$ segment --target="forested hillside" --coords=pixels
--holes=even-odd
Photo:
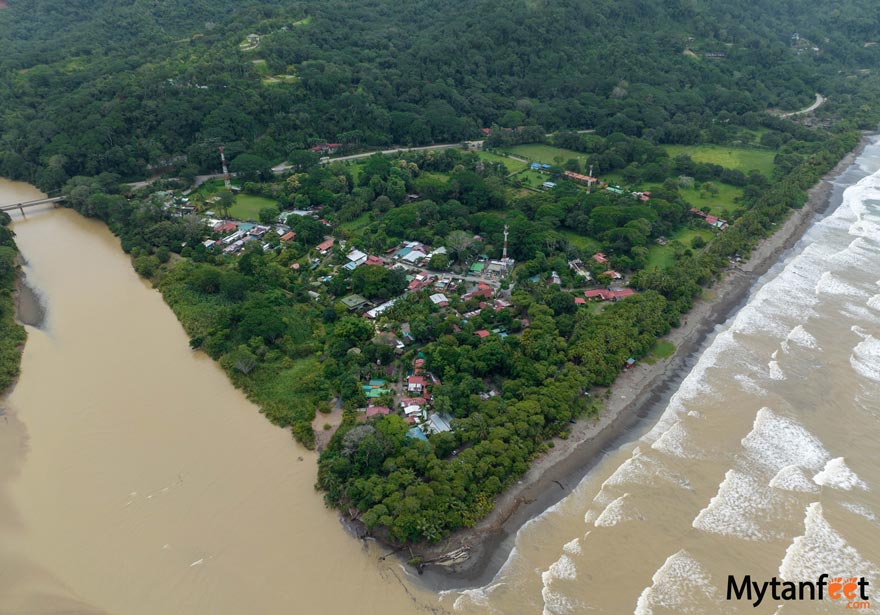
[[[602,0],[587,2],[420,0],[405,3],[331,0],[318,2],[242,1],[71,2],[10,0],[0,17],[0,175],[37,182],[43,189],[58,189],[69,177],[112,172],[131,179],[169,168],[216,172],[216,146],[224,143],[232,158],[246,151],[277,163],[292,150],[323,141],[338,141],[352,146],[446,142],[478,136],[480,127],[535,125],[547,130],[596,128],[600,134],[620,132],[660,143],[692,143],[702,130],[733,115],[775,107],[793,109],[809,104],[816,90],[833,95],[824,112],[851,122],[874,122],[877,81],[872,71],[880,57],[880,17],[870,1],[833,2]],[[260,34],[257,45],[246,45],[247,34]]]

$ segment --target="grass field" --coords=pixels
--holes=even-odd
[[[475,153],[483,160],[490,162],[498,162],[504,164],[509,173],[514,173],[526,168],[527,164],[520,161],[488,152],[483,151],[479,151]]]
[[[235,203],[230,209],[230,216],[239,220],[258,220],[260,210],[264,208],[273,206],[277,207],[277,203],[273,200],[266,198],[252,195],[242,194],[238,194],[235,199]]]
[[[268,65],[266,60],[260,59],[258,60],[253,60],[252,63],[256,71],[262,75],[268,75],[269,71]]]
[[[743,189],[731,185],[718,182],[710,182],[719,190],[716,195],[708,194],[704,196],[701,190],[693,189],[679,188],[679,193],[684,201],[693,207],[700,209],[705,206],[709,206],[711,214],[723,217],[728,216],[737,208],[743,206],[736,201],[743,196]],[[637,189],[649,191],[658,189],[659,183],[639,184]]]
[[[591,238],[580,235],[573,231],[561,231],[561,233],[572,245],[585,252],[594,253],[601,250],[601,244]]]
[[[510,147],[503,150],[517,156],[525,158],[531,161],[554,165],[558,163],[561,165],[570,159],[577,159],[583,167],[587,159],[587,154],[543,144],[528,144]],[[561,158],[561,162],[557,160]]]
[[[662,246],[654,243],[649,249],[647,261],[647,267],[656,267],[664,269],[670,266],[674,261],[674,248],[670,245]],[[672,236],[668,238],[670,241],[675,240],[683,244],[686,248],[690,248],[692,239],[697,236],[701,236],[708,242],[713,237],[713,233],[707,226],[706,230],[700,230],[689,228],[682,229]]]
[[[370,224],[370,213],[364,213],[356,219],[343,223],[339,224],[339,228],[352,233],[364,228]]]
[[[543,189],[542,184],[547,181],[551,181],[549,175],[530,170],[525,170],[513,176],[521,181],[526,186],[538,189]]]
[[[726,168],[737,169],[746,172],[756,170],[768,177],[773,173],[775,152],[771,150],[745,147],[734,147],[714,145],[696,145],[692,146],[668,145],[664,147],[672,158],[682,154],[688,154],[694,161],[717,164]]]

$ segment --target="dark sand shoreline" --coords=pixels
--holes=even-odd
[[[518,530],[526,523],[563,499],[604,456],[626,442],[637,438],[652,425],[713,338],[717,327],[725,322],[747,302],[757,281],[775,265],[787,251],[794,247],[819,215],[839,206],[842,191],[834,193],[834,180],[846,173],[873,138],[866,133],[856,149],[849,153],[810,190],[805,205],[792,213],[773,235],[765,239],[756,247],[747,263],[727,271],[686,316],[684,323],[665,337],[676,345],[675,354],[652,365],[644,363],[620,376],[613,386],[605,409],[598,419],[583,420],[575,426],[567,440],[555,439],[555,448],[537,460],[518,483],[499,496],[492,512],[473,528],[457,532],[437,545],[412,549],[426,561],[440,560],[424,567],[421,581],[436,591],[486,585],[493,579],[510,554]],[[443,555],[468,547],[467,559],[443,562]]]

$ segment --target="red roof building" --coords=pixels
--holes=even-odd
[[[623,276],[619,273],[613,270],[608,270],[602,273],[612,278],[613,279],[621,279]]]
[[[401,407],[406,407],[414,405],[421,406],[427,404],[427,400],[423,397],[414,397],[410,398],[401,398],[400,403]]]
[[[577,305],[584,305],[587,303],[585,299],[580,297],[576,297],[573,302]]]
[[[608,260],[607,256],[603,253],[597,253],[592,256],[592,259],[596,262],[600,264],[605,264]]]
[[[423,390],[427,383],[426,379],[422,376],[417,376],[413,375],[408,377],[407,382],[407,388],[408,392],[412,392],[419,393]]]
[[[232,222],[224,222],[213,229],[219,233],[225,233],[233,231],[238,227],[238,223]]]
[[[490,332],[488,330],[482,329],[484,330],[479,330],[474,332],[474,334],[482,339],[484,339],[490,336]]]
[[[577,182],[586,183],[588,186],[598,182],[597,178],[587,175],[577,173],[569,171],[565,171],[563,174],[565,177]]]
[[[335,239],[331,238],[317,245],[316,248],[321,254],[324,254],[330,250],[333,246],[335,242]]]
[[[296,232],[292,231],[291,231],[281,236],[280,240],[283,242],[288,242],[293,241],[296,237]]]
[[[373,406],[366,409],[366,417],[370,417],[378,415],[386,415],[390,414],[390,409],[386,407],[382,406]]]
[[[369,255],[365,263],[366,265],[379,266],[384,266],[385,262],[377,256]]]

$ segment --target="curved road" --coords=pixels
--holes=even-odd
[[[800,115],[806,114],[816,110],[826,102],[828,99],[819,93],[816,93],[816,98],[814,103],[808,107],[801,110],[785,113],[781,113],[780,116],[782,118],[787,118]]]

